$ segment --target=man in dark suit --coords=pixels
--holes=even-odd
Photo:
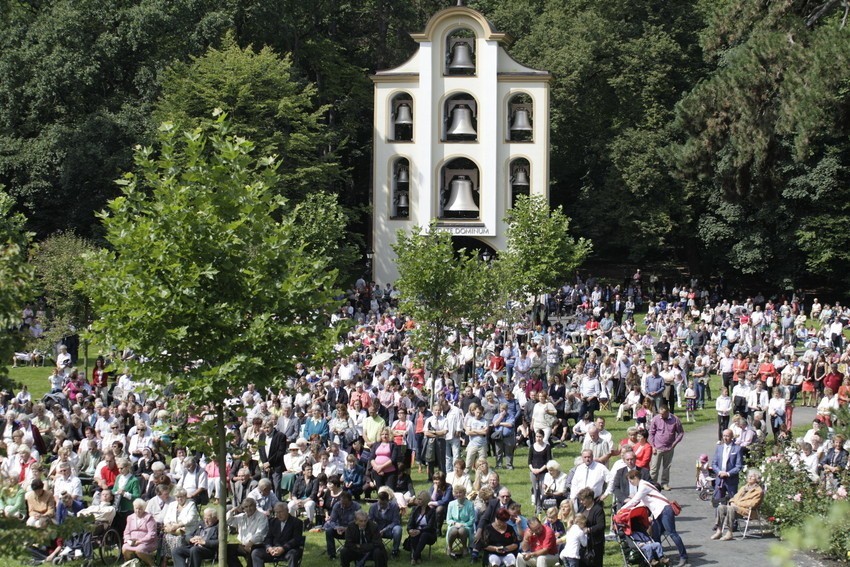
[[[280,482],[284,466],[284,457],[287,452],[288,445],[285,435],[275,428],[276,422],[274,418],[269,418],[263,423],[262,430],[258,440],[260,461],[263,473],[263,475],[271,480],[273,488],[277,496],[280,497]]]
[[[612,309],[615,321],[617,325],[621,325],[625,308],[625,302],[621,298],[619,294],[616,294],[614,300],[612,304]]]
[[[286,440],[286,445],[293,443],[297,440],[300,432],[300,423],[297,417],[293,413],[291,405],[287,403],[282,406],[282,415],[277,419],[276,429],[283,434]]]
[[[355,515],[355,521],[346,528],[345,535],[345,543],[341,553],[341,567],[349,567],[353,560],[357,567],[362,567],[369,560],[373,561],[376,567],[387,567],[388,560],[386,551],[377,525],[368,519],[368,515],[362,511],[357,511]]]
[[[349,399],[348,392],[341,386],[341,382],[339,378],[334,378],[332,385],[328,390],[326,396],[328,408],[328,413],[332,412],[336,409],[338,404],[348,405]]]
[[[200,567],[205,560],[214,558],[218,549],[219,527],[217,514],[215,508],[205,508],[203,515],[203,525],[199,526],[193,534],[189,537],[188,544],[175,547],[172,552],[172,558],[175,567]]]
[[[303,534],[303,522],[298,518],[290,515],[288,508],[285,503],[279,502],[274,507],[274,517],[269,520],[268,531],[262,547],[254,549],[251,555],[252,567],[262,567],[268,562],[274,562],[282,557],[287,563],[288,567],[295,567],[303,553],[305,541]]]
[[[652,483],[649,470],[645,468],[636,467],[636,457],[633,451],[628,450],[623,453],[622,458],[625,465],[616,472],[612,484],[612,492],[614,497],[613,504],[615,511],[635,493],[635,487],[628,481],[628,474],[633,470],[639,470],[641,474],[641,479]]]
[[[729,429],[722,431],[722,443],[716,446],[715,452],[711,462],[710,467],[715,473],[718,479],[723,481],[726,490],[726,494],[733,495],[738,492],[739,476],[744,464],[742,448],[734,443],[733,432]]]

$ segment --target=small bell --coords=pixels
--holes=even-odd
[[[409,103],[402,103],[397,106],[396,113],[394,123],[396,125],[411,125],[413,122],[411,109]]]
[[[401,192],[398,196],[398,200],[397,207],[400,209],[404,208],[405,209],[409,207],[408,194],[405,192]]]
[[[516,168],[512,185],[516,187],[529,187],[529,182],[527,170],[523,167]]]
[[[408,168],[402,165],[398,167],[397,174],[397,183],[409,183],[409,177]]]
[[[531,131],[532,127],[527,109],[520,107],[515,111],[513,121],[510,129],[512,132],[519,131]]]

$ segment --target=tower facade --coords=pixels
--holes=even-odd
[[[373,278],[381,284],[394,281],[398,276],[393,249],[398,229],[427,228],[434,219],[439,230],[474,239],[496,252],[506,247],[504,217],[519,194],[549,195],[549,72],[527,68],[513,60],[504,49],[512,39],[494,29],[481,13],[461,5],[435,13],[422,32],[411,35],[419,45],[415,55],[397,68],[377,72],[372,78],[374,85],[373,218],[372,247],[374,251]]]

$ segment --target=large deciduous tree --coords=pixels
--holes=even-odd
[[[156,106],[155,116],[161,121],[171,121],[181,128],[193,127],[208,119],[213,109],[220,108],[228,113],[232,127],[251,139],[263,155],[278,154],[281,158],[277,191],[297,200],[312,192],[331,189],[342,175],[335,152],[333,134],[323,122],[329,107],[315,105],[316,87],[299,80],[289,56],[281,57],[267,46],[256,51],[250,46],[241,49],[229,33],[221,48],[210,48],[203,56],[192,59],[189,63],[177,64],[168,71],[162,86],[162,95]]]
[[[32,299],[34,274],[32,268],[27,262],[28,247],[30,236],[23,228],[25,220],[22,215],[12,212],[13,199],[0,188],[0,283],[0,357],[0,384],[6,376],[6,362],[10,359],[19,338],[17,330],[21,322],[21,314],[25,304]]]
[[[87,266],[92,273],[88,287],[99,316],[93,327],[113,344],[129,347],[150,359],[135,371],[161,388],[168,386],[178,399],[183,395],[195,407],[215,407],[216,431],[211,452],[217,456],[220,470],[225,470],[225,400],[232,390],[253,381],[260,389],[294,369],[295,360],[321,360],[335,341],[338,332],[329,325],[329,315],[338,304],[333,298],[338,277],[329,257],[306,242],[284,199],[274,189],[279,181],[275,156],[255,156],[255,144],[232,133],[224,113],[207,128],[183,132],[166,123],[161,127],[157,146],[136,149],[136,171],[122,177],[122,195],[111,202],[102,217],[111,249],[93,255]],[[224,562],[226,538],[221,538],[219,557]],[[221,499],[220,519],[223,523],[225,499]]]

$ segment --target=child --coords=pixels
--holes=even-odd
[[[563,522],[558,518],[559,512],[558,508],[553,506],[546,511],[546,518],[544,525],[548,526],[554,533],[556,540],[558,540],[566,534],[566,528]]]
[[[649,561],[650,566],[654,567],[658,565],[669,565],[669,558],[664,557],[663,553],[663,549],[661,544],[652,540],[646,532],[639,531],[635,530],[631,535],[632,539],[643,552]]]
[[[343,472],[343,485],[344,489],[350,492],[355,499],[358,499],[363,492],[364,478],[364,470],[362,466],[358,464],[357,459],[354,455],[350,454],[346,458],[346,467]]]
[[[581,548],[585,547],[588,542],[585,530],[587,523],[585,514],[576,514],[574,523],[567,531],[565,548],[561,551],[560,556],[562,563],[566,567],[579,567],[580,563]]]
[[[701,490],[710,486],[711,483],[709,465],[709,459],[707,454],[701,454],[696,463],[696,490]]]
[[[689,422],[695,422],[694,414],[696,410],[697,402],[697,395],[692,383],[691,382],[686,390],[685,394],[686,404],[686,420]]]

